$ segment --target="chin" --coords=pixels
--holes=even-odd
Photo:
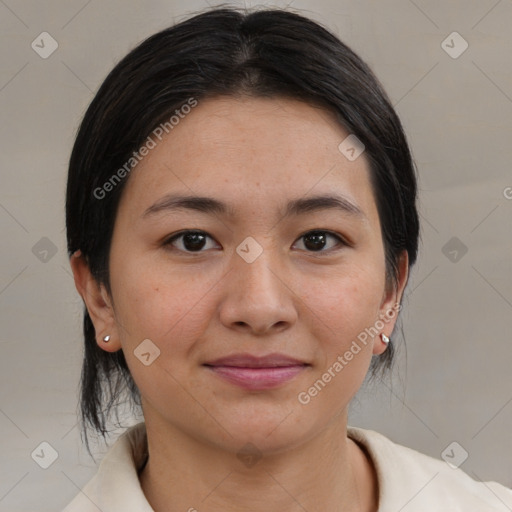
[[[230,451],[236,451],[247,445],[253,445],[257,450],[267,453],[277,453],[300,445],[320,432],[322,428],[317,421],[312,424],[310,415],[306,416],[301,408],[295,408],[291,407],[269,408],[260,408],[254,407],[244,411],[240,410],[230,414],[231,419],[236,421],[222,422],[226,429],[233,436],[225,439],[230,445]],[[297,417],[300,412],[303,416],[301,418]]]

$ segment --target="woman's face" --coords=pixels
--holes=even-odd
[[[398,294],[386,287],[384,251],[378,214],[364,154],[351,162],[337,146],[349,135],[327,112],[289,99],[220,98],[201,101],[131,172],[119,206],[110,253],[111,318],[95,319],[97,332],[111,333],[110,351],[121,348],[141,394],[146,421],[235,452],[249,441],[262,450],[272,451],[302,443],[344,419],[347,405],[364,380],[372,355],[386,350],[379,336],[367,335],[375,325],[388,336],[393,328]],[[185,203],[178,203],[181,196],[200,196],[206,200]],[[331,199],[309,201],[320,196]]]

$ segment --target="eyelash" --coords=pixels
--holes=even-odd
[[[305,251],[312,254],[323,253],[328,253],[339,250],[344,246],[349,246],[350,244],[339,235],[329,230],[313,229],[315,230],[310,230],[301,235],[297,240],[298,240],[312,234],[326,234],[336,239],[340,247],[336,248],[336,247],[325,250],[313,251]],[[165,247],[171,246],[173,242],[183,237],[188,234],[195,234],[204,235],[212,240],[214,239],[205,232],[200,230],[186,230],[174,234],[164,240],[163,245]],[[186,254],[200,254],[206,250],[190,251],[179,249],[175,249]]]

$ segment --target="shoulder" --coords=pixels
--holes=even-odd
[[[366,449],[376,469],[379,486],[379,512],[389,512],[399,510],[406,512],[429,512],[440,510],[444,512],[506,512],[512,510],[512,490],[495,482],[477,482],[459,468],[453,468],[444,461],[430,457],[417,451],[395,443],[386,437],[374,431],[352,427],[348,427],[348,436]]]
[[[80,491],[62,512],[123,512],[153,512],[143,493],[138,476],[138,469],[144,461],[147,446],[145,424],[140,423],[131,427],[121,435],[109,449],[103,458],[95,475],[82,487]]]

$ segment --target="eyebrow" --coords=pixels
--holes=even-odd
[[[165,196],[146,209],[142,216],[144,218],[163,212],[170,212],[178,210],[187,209],[210,214],[228,215],[232,217],[236,216],[236,211],[229,205],[211,197],[186,195],[180,195],[170,194]],[[331,194],[307,197],[291,200],[286,204],[283,217],[287,217],[309,213],[322,210],[336,209],[350,216],[365,218],[366,216],[358,206],[346,198],[342,196]]]

